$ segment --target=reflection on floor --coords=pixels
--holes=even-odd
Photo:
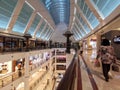
[[[94,67],[94,63],[96,56],[96,50],[86,50],[85,52],[84,50],[83,56],[87,65],[90,70],[95,81],[97,85],[99,90],[120,90],[119,81],[120,83],[120,72],[115,72],[111,70],[110,71],[111,77],[109,81],[110,82],[106,82],[104,79],[102,72],[102,68],[100,67],[96,68],[98,67]],[[82,80],[82,84],[83,90],[93,90],[93,88],[90,81],[87,71],[87,69],[84,63],[83,62],[82,57],[81,59],[81,55],[80,57],[81,73]],[[50,85],[49,83],[47,87],[46,85],[46,89],[45,86],[48,81],[49,78],[50,80],[50,72],[48,72],[42,79],[38,84],[37,87],[36,87],[32,90],[52,90],[51,88],[52,82]]]
[[[96,50],[90,50],[92,51],[88,50],[90,51],[84,51],[83,55],[88,66],[90,70],[91,71],[94,78],[96,82],[99,89],[100,90],[120,90],[119,81],[120,83],[120,72],[115,72],[111,70],[110,71],[110,77],[111,75],[109,82],[106,82],[104,79],[102,72],[102,68],[100,67],[96,68],[98,67],[94,67],[94,62],[96,55]],[[82,77],[83,80],[81,81],[85,81],[83,83],[83,90],[91,90],[93,89],[89,86],[91,86],[89,82],[86,82],[89,80],[86,78],[86,74],[85,71],[86,71],[84,66],[85,65],[81,63]]]

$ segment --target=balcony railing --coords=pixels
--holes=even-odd
[[[79,77],[81,75],[77,75],[79,71],[78,72],[79,69],[78,68],[80,67],[79,63],[79,59],[77,59],[77,55],[76,54],[73,58],[73,59],[71,63],[65,73],[64,76],[59,84],[57,88],[57,90],[75,90],[75,88],[77,88],[77,86],[80,82],[81,84],[80,80],[76,80],[78,79],[82,79]],[[77,90],[82,90],[78,87],[79,89],[76,89]],[[77,81],[77,84],[76,83]]]
[[[6,75],[0,78],[0,88],[3,87],[16,80],[24,75],[24,70],[22,70],[20,71],[14,72]],[[42,64],[38,63],[34,65],[33,64],[29,71],[32,71],[41,66],[41,65]],[[45,62],[41,63],[44,64],[45,64]]]
[[[39,83],[42,79],[48,72],[48,70],[46,70],[41,76],[37,78],[37,80],[33,83],[32,84],[31,86],[30,84],[30,90],[33,90]]]
[[[20,71],[22,72],[16,71],[18,72],[14,72],[12,73],[7,75],[0,78],[0,88],[3,87],[16,80],[24,75],[24,72]]]

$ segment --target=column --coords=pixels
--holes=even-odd
[[[67,39],[66,44],[66,53],[70,53],[71,43],[69,39],[73,34],[68,30],[63,34]]]
[[[52,90],[52,83],[53,85],[52,78],[53,73],[52,68],[53,70],[52,61],[53,63],[52,51],[50,51],[50,64],[49,62],[50,68],[50,79],[49,80],[50,90]]]
[[[29,84],[29,55],[30,54],[26,53],[25,62],[25,73],[24,86],[24,90],[30,90],[29,87],[30,87]]]

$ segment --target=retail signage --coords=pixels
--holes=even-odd
[[[114,43],[120,44],[120,36],[115,36],[113,40]]]

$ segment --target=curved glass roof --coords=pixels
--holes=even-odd
[[[60,23],[65,23],[67,26],[69,24],[70,14],[70,0],[39,0],[42,1],[50,13],[56,25],[58,25]]]
[[[107,17],[112,16],[113,16],[112,19],[118,14],[114,13],[111,13],[115,10],[119,10],[118,9],[120,5],[120,0],[77,0],[77,3],[71,3],[69,2],[72,1],[76,1],[74,0],[38,0],[38,3],[42,3],[43,4],[35,4],[36,2],[36,0],[31,0],[29,3],[29,0],[0,0],[0,32],[13,33],[19,35],[23,35],[27,33],[31,34],[34,38],[39,38],[45,40],[49,40],[53,34],[53,28],[50,26],[52,25],[49,21],[51,20],[45,20],[43,10],[37,10],[41,7],[38,6],[44,4],[47,9],[45,10],[50,13],[56,25],[63,23],[65,23],[67,27],[68,26],[69,26],[69,21],[71,20],[70,24],[73,24],[68,28],[72,29],[71,30],[74,34],[73,36],[75,40],[80,40],[88,34],[101,27],[103,23],[107,24],[106,21]],[[70,17],[70,7],[73,9],[73,7],[77,9],[76,10],[76,13],[74,8],[74,12],[71,12],[72,13],[74,13],[73,18],[71,18]],[[73,6],[74,7],[69,6],[72,4]]]

